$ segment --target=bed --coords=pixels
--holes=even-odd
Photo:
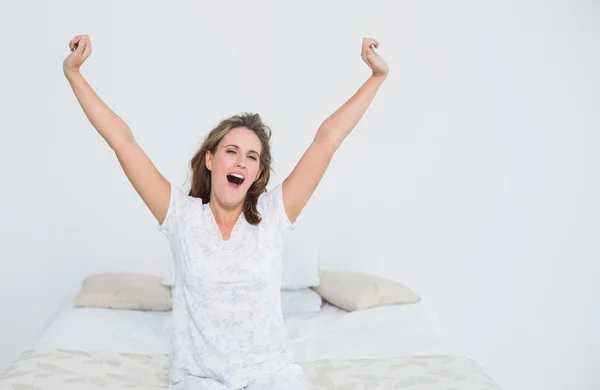
[[[393,389],[426,390],[448,389],[465,390],[500,389],[475,360],[446,353],[434,353],[442,350],[446,337],[435,315],[424,302],[410,305],[395,305],[352,312],[347,312],[325,302],[318,312],[285,315],[288,344],[293,357],[304,368],[313,389]],[[0,390],[95,389],[168,389],[168,347],[171,324],[170,312],[155,312],[75,307],[70,301],[57,310],[35,344],[0,374]]]

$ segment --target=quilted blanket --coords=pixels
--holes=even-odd
[[[154,355],[123,353],[98,353],[69,350],[27,350],[0,375],[0,390],[46,390],[63,389],[67,390],[132,389],[168,389],[168,357],[164,355]],[[360,360],[356,359],[325,360],[301,363],[310,381],[311,389],[320,390],[330,389],[353,390],[371,389],[436,390],[499,390],[498,385],[487,375],[476,362],[468,358],[453,356],[414,356],[397,358]]]

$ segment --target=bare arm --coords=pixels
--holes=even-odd
[[[284,206],[289,220],[294,222],[316,189],[324,174],[335,152],[360,120],[370,105],[380,87],[388,75],[388,66],[383,60],[372,48],[379,45],[375,39],[365,38],[362,45],[362,58],[374,72],[369,78],[358,90],[355,94],[321,124],[311,144],[288,177],[283,181],[283,196]]]
[[[72,51],[63,64],[63,71],[75,95],[85,114],[93,126],[116,154],[117,158],[130,182],[157,220],[162,223],[166,215],[169,203],[170,193],[170,184],[160,173],[135,140],[132,132],[127,124],[101,100],[79,71],[80,65],[91,55],[91,43],[88,36],[82,35],[74,37],[69,45]]]

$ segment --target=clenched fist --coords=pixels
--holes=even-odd
[[[65,73],[78,72],[81,66],[90,55],[92,50],[91,45],[91,41],[88,35],[76,35],[69,43],[69,47],[71,52],[66,58],[63,63],[63,70]]]
[[[363,40],[361,50],[361,56],[364,61],[369,67],[372,71],[374,76],[381,76],[386,77],[389,71],[388,66],[381,56],[380,57],[374,49],[379,47],[379,43],[376,39],[365,37]]]

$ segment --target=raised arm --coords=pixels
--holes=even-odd
[[[388,74],[388,67],[384,60],[375,52],[374,48],[379,48],[379,43],[373,38],[364,38],[362,42],[362,49],[361,54],[362,58],[371,69],[372,74],[353,96],[321,124],[312,142],[291,173],[284,181],[282,185],[284,207],[289,220],[294,222],[312,195],[323,176],[335,152],[344,140],[353,129],[365,113]]]
[[[91,54],[91,41],[88,35],[78,35],[69,42],[70,53],[63,63],[63,71],[75,95],[85,114],[93,126],[104,139],[115,153],[118,160],[130,182],[157,220],[162,223],[166,215],[170,198],[170,184],[160,173],[148,157],[136,142],[128,125],[103,102],[80,73],[80,67]]]

